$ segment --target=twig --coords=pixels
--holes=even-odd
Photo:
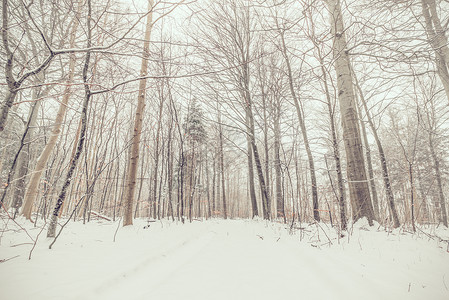
[[[331,240],[325,231],[318,222],[315,222],[316,225],[319,226],[327,238],[330,244],[333,245],[332,241]]]
[[[28,236],[34,243],[35,241],[32,236],[28,233],[28,231],[15,221],[14,218],[12,218],[5,207],[3,202],[1,202],[1,204],[2,206],[9,218],[10,219],[21,229],[22,229]]]
[[[32,253],[34,250],[40,235],[44,229],[46,224],[46,222],[45,222],[42,227],[40,231],[36,237],[36,239],[31,250],[30,251],[28,259],[31,260]]]
[[[120,227],[120,224],[122,219],[121,217],[118,223],[118,225],[114,234],[113,242],[117,241],[116,240],[116,235]]]
[[[16,255],[16,256],[6,259],[1,259],[0,262],[1,263],[5,262],[12,259],[19,257],[21,255]]]
[[[444,242],[448,243],[449,246],[449,240],[444,239],[436,235],[432,235],[425,232],[421,229],[422,228],[417,227],[419,231],[420,231],[430,238],[433,239],[438,239],[439,242]]]
[[[9,247],[15,247],[23,245],[31,245],[34,243],[19,243],[21,244],[16,244]]]
[[[82,196],[82,197],[75,206],[66,222],[62,225],[58,233],[51,244],[50,243],[49,248],[50,250],[62,232],[64,228],[70,221],[73,215],[78,208],[81,203],[85,201],[84,200],[86,197],[87,193]]]

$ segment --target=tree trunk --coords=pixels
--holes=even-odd
[[[173,122],[173,118],[171,117],[168,131],[167,152],[167,166],[168,188],[167,186],[168,193],[168,197],[169,205],[168,204],[169,213],[167,214],[171,214],[173,222],[174,220],[173,199],[173,154],[172,145],[173,143],[172,138]]]
[[[133,131],[130,159],[127,172],[125,188],[125,206],[123,226],[133,225],[133,209],[134,195],[139,156],[140,141],[145,103],[146,84],[148,80],[144,79],[141,79],[139,84],[138,101],[135,117]],[[151,12],[147,15],[143,55],[140,76],[143,77],[147,75],[149,53],[151,29],[152,29],[152,18],[153,0],[148,0],[148,11]]]
[[[158,120],[156,136],[155,157],[154,161],[153,182],[153,193],[152,197],[153,209],[153,216],[155,217],[157,213],[157,200],[156,202],[157,194],[157,181],[158,177],[159,159],[159,147],[161,131],[163,109],[164,99],[163,95],[162,94],[159,104],[159,109]]]
[[[437,69],[437,73],[443,85],[446,95],[448,102],[449,100],[449,54],[448,39],[445,34],[445,31],[442,26],[436,10],[436,4],[435,0],[421,0],[422,7],[422,11],[425,21],[426,31],[429,44],[431,45],[435,53],[435,57],[434,59]]]
[[[414,207],[415,205],[414,194],[415,196],[414,189],[414,185],[413,168],[413,164],[410,162],[408,162],[410,188],[410,192],[411,208],[410,207],[411,215],[411,220],[413,232],[416,232],[415,223],[415,211]]]
[[[374,178],[374,174],[371,155],[371,151],[368,140],[366,128],[362,115],[361,107],[359,101],[357,104],[357,109],[361,127],[361,133],[363,137],[363,141],[365,148],[365,154],[366,160],[370,186],[373,204],[374,212],[374,217],[377,219],[379,215],[379,203],[376,186]]]
[[[360,99],[365,110],[365,113],[367,117],[368,123],[374,136],[377,147],[379,152],[380,160],[382,171],[382,175],[387,196],[387,200],[389,208],[390,213],[393,220],[393,226],[396,228],[400,226],[400,224],[392,190],[390,180],[386,159],[382,144],[377,132],[377,130],[371,117],[369,112],[365,98],[360,85],[357,78],[354,74],[355,84],[360,96]]]
[[[23,198],[25,191],[26,176],[28,172],[29,164],[31,157],[31,149],[30,145],[35,129],[37,122],[38,111],[42,101],[36,101],[39,97],[37,91],[33,91],[33,100],[35,101],[30,111],[29,122],[28,124],[29,128],[24,140],[24,144],[27,150],[23,151],[19,154],[17,168],[15,172],[14,172],[16,180],[14,187],[13,199],[12,200],[13,205],[12,206],[15,210],[14,216],[17,214],[19,209],[22,205]]]
[[[255,161],[257,174],[259,179],[259,183],[261,188],[264,219],[270,219],[271,214],[270,203],[269,194],[268,196],[265,180],[263,173],[262,165],[257,147],[255,137],[254,120],[250,105],[247,109],[248,118],[250,127],[249,126],[249,131],[254,158]],[[248,100],[249,104],[251,100]]]
[[[282,186],[281,163],[280,157],[281,135],[280,124],[281,112],[281,108],[280,99],[276,99],[275,107],[274,120],[274,163],[276,178],[275,182],[276,186],[276,214],[277,218],[283,218],[285,223],[285,215],[284,200],[282,190]]]
[[[205,158],[205,164],[206,182],[207,201],[207,210],[206,219],[212,218],[211,217],[211,213],[210,188],[210,179],[209,166],[208,155],[206,151]]]
[[[320,64],[323,77],[323,81],[327,102],[328,109],[331,128],[332,144],[333,154],[336,165],[337,180],[339,193],[340,218],[341,226],[341,230],[347,230],[346,205],[346,193],[343,178],[342,170],[341,166],[340,151],[338,143],[336,128],[335,123],[335,110],[333,107],[329,89],[328,87],[326,70],[325,70],[322,57],[320,55]]]
[[[365,216],[368,220],[369,224],[373,226],[374,214],[370,196],[365,167],[360,133],[358,124],[355,99],[346,40],[344,30],[343,19],[339,0],[329,0],[327,3],[329,7],[330,16],[329,20],[334,41],[333,50],[333,55],[335,62],[335,67],[337,78],[338,94],[343,131],[343,137],[345,146],[347,165],[347,172],[353,216],[354,222]]]
[[[76,58],[75,54],[70,54],[69,66],[69,70],[67,84],[63,95],[64,95],[58,109],[57,115],[53,124],[51,133],[47,143],[41,153],[34,168],[27,186],[24,198],[24,204],[22,212],[26,219],[31,220],[31,215],[34,201],[38,194],[38,188],[41,176],[47,163],[51,153],[55,146],[61,131],[61,127],[64,119],[71,93],[71,84],[73,80],[75,72]],[[79,22],[75,21],[72,28],[70,38],[70,46],[72,49],[75,45],[76,34]],[[77,16],[79,17],[83,3],[80,0],[77,10]]]
[[[216,161],[215,156],[212,162],[213,173],[212,178],[212,196],[211,194],[212,202],[212,216],[215,216],[216,207],[215,203],[216,203],[215,197],[216,191],[216,176],[217,172],[216,167]]]
[[[83,104],[81,116],[81,124],[80,137],[78,143],[76,152],[70,164],[68,172],[66,176],[65,182],[58,197],[57,203],[52,214],[50,223],[47,234],[47,237],[55,237],[56,231],[57,220],[59,212],[64,202],[66,195],[67,190],[71,183],[73,174],[76,168],[77,164],[82,152],[85,140],[87,127],[87,112],[91,96],[91,92],[89,87],[87,75],[89,68],[89,66],[91,51],[87,51],[84,65],[82,74],[84,87],[85,91],[85,98]],[[88,7],[87,24],[87,48],[91,48],[91,37],[92,33],[91,24],[91,0],[88,0],[87,3]]]
[[[224,164],[224,160],[223,141],[223,132],[220,117],[219,115],[219,160],[221,176],[222,194],[223,214],[224,219],[227,219],[227,206],[225,188]]]
[[[246,135],[247,139],[247,144],[248,166],[248,170],[249,192],[250,196],[252,211],[252,216],[253,218],[259,215],[258,211],[256,194],[255,189],[254,173],[253,158],[253,152],[250,134],[248,131]],[[247,122],[247,126],[249,129],[249,120],[247,114],[246,115]]]
[[[298,121],[302,132],[303,140],[307,155],[308,159],[310,176],[311,176],[312,201],[313,205],[313,212],[314,220],[318,222],[320,221],[318,198],[317,184],[313,156],[310,147],[307,131],[304,120],[300,105],[300,101],[298,97],[294,88],[294,81],[291,67],[290,60],[288,56],[286,44],[285,45],[284,31],[281,31],[280,38],[281,36],[282,49],[282,53],[286,63],[289,86],[290,92],[293,99],[298,118]]]
[[[8,0],[2,0],[2,36],[3,48],[6,53],[5,73],[5,77],[8,88],[5,94],[5,99],[1,106],[0,111],[0,133],[4,130],[9,112],[14,102],[17,92],[18,85],[14,78],[13,73],[14,53],[10,50],[9,45],[8,31],[9,25]]]
[[[440,218],[444,226],[448,227],[447,214],[445,199],[443,191],[440,168],[439,165],[440,163],[434,148],[433,140],[431,131],[429,131],[429,146],[433,162],[433,165],[437,182],[439,201],[441,213]]]
[[[264,125],[263,130],[264,134],[264,138],[265,170],[265,174],[267,186],[267,194],[271,196],[270,180],[269,167],[269,154],[268,133],[268,123],[267,112],[266,97],[266,93],[264,89],[262,84],[261,90],[262,96],[261,94],[263,106],[263,119]]]

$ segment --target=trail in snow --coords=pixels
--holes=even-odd
[[[298,233],[291,235],[282,224],[238,220],[232,221],[215,220],[190,224],[153,223],[149,229],[143,229],[143,223],[119,230],[116,243],[111,242],[116,224],[111,223],[82,225],[77,223],[71,224],[53,250],[46,249],[49,241],[42,240],[31,261],[26,261],[27,249],[23,248],[20,257],[0,264],[0,299],[211,299],[280,299],[284,298],[335,299],[449,299],[449,256],[439,243],[417,235],[389,234],[381,230],[356,228],[351,236],[339,240],[331,228],[326,230],[334,245],[326,245],[327,239],[317,226],[307,226],[305,238],[300,242]],[[8,247],[7,243],[18,243],[21,238],[8,236],[3,237],[0,251],[10,255],[20,247]]]

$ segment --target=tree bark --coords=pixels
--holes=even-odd
[[[397,211],[391,186],[387,163],[384,150],[376,128],[369,112],[365,98],[360,85],[357,78],[354,74],[355,84],[360,96],[360,99],[365,110],[365,113],[367,117],[368,123],[374,136],[375,140],[379,153],[383,180],[387,196],[387,200],[389,208],[390,213],[393,220],[393,226],[397,229],[400,225],[399,219]]]
[[[226,197],[225,186],[224,165],[224,160],[223,141],[223,137],[222,126],[219,118],[219,147],[220,147],[219,151],[220,169],[221,174],[222,194],[223,214],[224,219],[227,219],[228,212],[227,211],[227,206]]]
[[[360,133],[358,125],[355,99],[346,40],[344,30],[343,19],[339,0],[330,0],[327,2],[329,9],[330,15],[329,19],[334,42],[333,49],[333,55],[335,62],[335,67],[337,78],[338,94],[343,131],[343,137],[345,146],[347,165],[347,172],[353,216],[354,222],[365,216],[368,220],[369,224],[373,226],[374,215],[367,180]]]
[[[134,195],[139,156],[140,138],[142,129],[143,117],[145,106],[146,79],[141,79],[139,85],[138,98],[138,102],[135,117],[133,131],[130,159],[127,172],[125,188],[125,205],[123,226],[133,225],[133,211]],[[140,76],[144,78],[147,74],[149,53],[151,29],[152,29],[152,13],[154,1],[150,0],[148,2],[148,11],[151,12],[147,15],[143,54]]]
[[[71,93],[71,87],[70,85],[73,81],[76,63],[76,57],[74,53],[70,54],[68,79],[66,87],[64,91],[64,95],[58,109],[57,115],[53,124],[51,133],[48,141],[41,153],[34,168],[34,170],[31,174],[24,198],[24,205],[22,211],[22,215],[24,215],[26,219],[31,220],[31,214],[34,200],[35,200],[38,194],[38,188],[41,177],[51,153],[55,146],[61,131],[61,127],[64,119]],[[72,28],[70,38],[70,48],[74,47],[75,45],[76,34],[79,22],[75,21]],[[82,1],[80,1],[77,10],[77,15],[79,19],[82,6]]]
[[[247,144],[248,166],[248,170],[249,192],[250,196],[252,211],[252,216],[253,218],[259,215],[256,195],[255,188],[254,174],[253,157],[253,152],[250,134],[248,131],[246,135],[247,140]],[[246,114],[246,125],[248,129],[249,127],[249,118],[247,112]]]
[[[438,191],[438,195],[441,213],[440,214],[440,218],[444,226],[448,227],[447,213],[444,194],[443,191],[443,187],[441,177],[441,173],[439,165],[440,164],[439,159],[435,151],[433,139],[432,132],[429,131],[429,146],[433,162],[433,165],[437,182]]]
[[[264,219],[270,219],[271,214],[270,205],[270,201],[266,186],[265,179],[263,173],[263,169],[255,139],[254,116],[253,118],[252,110],[250,105],[251,101],[249,97],[249,93],[247,93],[247,108],[246,108],[249,126],[248,131],[249,129],[249,134],[255,162],[256,166],[256,169],[262,194],[262,203]]]
[[[76,152],[70,164],[68,172],[66,176],[65,182],[58,197],[57,202],[52,214],[50,224],[47,233],[47,237],[55,238],[58,214],[65,200],[67,190],[71,183],[73,174],[76,168],[77,164],[82,152],[87,130],[87,112],[91,96],[90,88],[88,83],[87,72],[88,74],[91,51],[87,51],[82,74],[85,93],[85,98],[83,102],[81,117],[81,124],[80,137],[78,143]],[[87,24],[87,48],[91,47],[92,30],[91,25],[91,0],[87,0],[88,7]]]
[[[422,11],[425,21],[426,30],[428,41],[434,51],[435,55],[434,61],[436,65],[437,69],[437,73],[443,85],[446,95],[448,102],[449,100],[449,54],[448,39],[445,34],[445,31],[442,26],[436,9],[436,4],[435,0],[421,0]]]
[[[33,92],[33,98],[34,102],[32,107],[30,111],[29,122],[29,128],[24,140],[24,144],[27,149],[21,152],[18,158],[18,163],[17,168],[14,172],[16,181],[14,186],[14,190],[12,202],[13,204],[12,206],[15,210],[14,216],[18,213],[19,208],[22,206],[23,198],[25,191],[26,176],[28,172],[29,163],[31,158],[31,149],[30,145],[35,129],[37,122],[38,111],[42,101],[36,101],[38,97],[38,93],[35,89]]]
[[[152,197],[153,207],[153,216],[155,217],[157,213],[157,200],[156,202],[157,194],[157,181],[158,177],[159,161],[159,148],[161,131],[162,119],[163,107],[164,101],[164,97],[162,94],[161,97],[159,104],[159,110],[156,137],[155,156],[154,161],[153,182],[153,193]]]
[[[367,166],[368,176],[372,198],[374,211],[374,217],[377,219],[379,215],[379,202],[377,192],[376,184],[374,178],[374,174],[372,162],[371,151],[368,140],[366,128],[362,115],[361,107],[359,101],[357,104],[357,109],[361,127],[361,133],[363,137],[363,143],[365,147],[365,154]]]
[[[298,97],[294,88],[294,83],[292,71],[289,56],[288,58],[287,48],[285,43],[284,32],[280,28],[281,32],[280,37],[281,37],[282,49],[282,53],[286,63],[287,68],[287,72],[289,83],[289,88],[293,99],[299,122],[308,159],[310,176],[311,176],[312,201],[313,205],[313,216],[315,221],[319,222],[320,220],[318,197],[317,184],[314,163],[313,156],[310,147],[307,131],[304,120],[300,105],[300,101]]]
[[[340,218],[341,226],[341,230],[347,230],[346,204],[346,193],[344,184],[342,171],[341,164],[341,159],[336,130],[335,121],[335,110],[333,107],[327,81],[327,74],[323,64],[323,60],[320,55],[320,64],[323,77],[323,82],[326,96],[331,128],[332,144],[333,154],[336,165],[337,180],[339,193]]]
[[[280,100],[276,99],[274,118],[274,163],[276,178],[275,182],[276,186],[276,214],[277,218],[283,218],[285,223],[286,218],[285,213],[283,192],[282,191],[282,186],[281,163],[280,156],[281,136],[280,123],[281,113],[281,109]]]

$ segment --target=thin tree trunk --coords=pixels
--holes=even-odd
[[[275,182],[276,186],[276,214],[277,218],[283,218],[285,221],[285,211],[283,194],[282,190],[281,159],[280,161],[281,132],[280,127],[281,107],[279,99],[276,99],[277,101],[275,109],[274,118],[274,163],[276,178]]]
[[[213,173],[212,180],[212,216],[215,216],[216,207],[215,203],[216,203],[215,197],[216,191],[216,176],[217,172],[216,167],[216,158],[215,160],[216,154],[212,162]]]
[[[446,30],[444,30],[442,26],[439,18],[437,14],[436,5],[435,0],[421,0],[422,7],[422,11],[425,21],[427,37],[429,43],[432,47],[434,51],[435,55],[434,61],[436,65],[437,69],[437,73],[443,85],[446,95],[448,102],[449,100],[449,54],[448,39],[445,34]]]
[[[157,194],[157,181],[158,177],[159,159],[159,145],[161,132],[162,118],[163,107],[164,99],[162,94],[159,104],[159,107],[158,122],[156,134],[155,158],[154,164],[153,179],[153,193],[151,202],[153,203],[153,216],[156,217],[157,211],[157,200],[156,202]]]
[[[253,152],[256,168],[257,173],[262,194],[262,201],[263,207],[264,219],[270,219],[271,214],[270,205],[270,201],[269,196],[267,192],[266,185],[261,162],[259,154],[257,147],[255,138],[254,121],[251,109],[251,106],[246,110],[248,111],[249,123],[250,127],[249,128],[250,133],[251,145]],[[252,100],[248,100],[249,103]]]
[[[266,97],[266,93],[263,87],[263,83],[261,88],[263,108],[264,135],[264,139],[265,169],[265,174],[267,186],[267,194],[271,196],[270,191],[271,191],[270,184],[269,163],[269,154],[268,133],[268,123],[267,112]]]
[[[433,162],[433,165],[437,182],[439,201],[441,213],[440,218],[443,223],[444,226],[448,227],[447,213],[444,194],[443,189],[441,177],[441,173],[439,165],[440,163],[435,151],[432,135],[432,134],[429,130],[429,146]]]
[[[173,123],[172,112],[170,112],[170,123],[168,131],[167,153],[167,162],[168,189],[167,187],[168,192],[169,210],[169,215],[171,212],[172,220],[174,221],[173,199],[173,153],[172,146],[173,142],[172,139]]]
[[[375,140],[379,153],[382,170],[382,175],[387,196],[387,200],[392,219],[393,219],[393,226],[396,228],[400,226],[399,218],[394,200],[394,196],[392,191],[388,169],[385,155],[381,141],[378,135],[377,130],[372,119],[368,109],[366,101],[360,85],[356,76],[354,74],[355,84],[360,96],[360,99],[364,108],[367,119]]]
[[[47,237],[55,237],[56,231],[57,220],[59,211],[63,204],[65,199],[67,190],[70,185],[72,180],[72,176],[74,172],[82,152],[85,140],[87,127],[87,111],[91,96],[91,92],[89,87],[87,75],[89,68],[89,66],[91,51],[87,51],[84,65],[83,70],[83,80],[85,92],[85,98],[83,104],[81,116],[81,120],[82,124],[80,132],[80,138],[78,142],[77,149],[74,157],[71,162],[66,178],[65,182],[58,197],[57,203],[52,214],[50,223],[47,234]],[[87,48],[91,48],[91,37],[92,33],[91,24],[91,0],[88,0],[87,3],[88,8],[87,23]]]
[[[145,156],[143,156],[141,162],[140,179],[138,193],[137,197],[136,206],[134,214],[134,218],[136,218],[140,216],[139,212],[140,208],[141,196],[143,185],[143,181],[145,169],[144,167],[145,165]]]
[[[221,176],[222,194],[223,214],[224,219],[227,219],[227,206],[226,197],[225,186],[224,165],[224,161],[223,140],[223,134],[220,116],[219,117],[219,160]]]
[[[284,32],[280,28],[281,32],[280,36],[281,38],[282,48],[282,52],[287,68],[287,72],[289,83],[289,87],[291,95],[293,99],[299,122],[308,159],[310,176],[311,176],[311,180],[313,211],[314,220],[319,222],[320,220],[318,197],[317,184],[314,163],[313,156],[310,147],[307,131],[304,120],[300,105],[300,101],[298,97],[294,88],[294,83],[292,71],[289,56],[288,58],[287,48],[285,43]]]
[[[72,53],[69,60],[69,70],[67,83],[62,100],[59,106],[58,110],[52,129],[49,140],[42,151],[37,161],[29,181],[24,198],[24,204],[22,212],[26,219],[31,220],[31,214],[34,200],[35,200],[38,194],[38,188],[41,177],[51,153],[55,146],[61,131],[61,126],[62,126],[71,93],[71,84],[74,78],[76,62],[76,55]],[[74,21],[70,37],[70,46],[72,49],[75,45],[76,34],[79,22]],[[77,17],[79,18],[82,6],[82,1],[80,1],[77,10]]]
[[[207,215],[206,219],[211,218],[211,208],[210,184],[210,177],[209,166],[208,155],[206,151],[205,157],[206,161],[205,162],[206,183],[207,199]]]
[[[326,96],[331,128],[332,142],[333,154],[336,165],[337,179],[339,194],[340,218],[341,226],[341,230],[347,230],[346,205],[346,193],[343,178],[342,170],[341,166],[340,151],[338,143],[336,128],[335,123],[335,111],[333,107],[331,98],[330,93],[327,82],[327,74],[324,68],[323,61],[320,56],[320,63],[323,76],[323,81],[325,89]]]
[[[258,211],[256,194],[255,189],[254,173],[253,158],[253,152],[251,140],[250,133],[246,134],[247,141],[247,145],[248,165],[248,170],[249,192],[250,196],[252,211],[252,216],[253,218],[259,215]],[[248,117],[247,115],[247,126],[249,129]]]
[[[374,174],[371,155],[371,151],[368,140],[366,128],[362,115],[360,102],[357,105],[357,109],[360,121],[361,129],[361,133],[363,138],[363,142],[365,147],[365,154],[367,166],[368,176],[368,180],[369,180],[372,198],[375,218],[377,219],[379,215],[379,203],[376,186],[374,178]]]
[[[13,192],[12,207],[15,209],[14,216],[16,216],[20,207],[22,206],[23,198],[25,191],[26,176],[28,172],[29,163],[31,158],[31,149],[30,145],[35,129],[37,122],[38,111],[42,101],[36,101],[37,98],[39,98],[37,91],[33,91],[33,100],[35,101],[30,111],[29,124],[28,123],[29,128],[24,140],[24,144],[27,149],[19,154],[17,167],[14,172],[15,176],[14,193]]]
[[[32,112],[28,118],[28,122],[25,125],[25,129],[20,141],[19,147],[15,155],[11,166],[7,176],[7,179],[4,185],[3,191],[0,197],[0,202],[2,206],[5,201],[7,195],[10,187],[12,186],[11,182],[12,182],[14,176],[14,172],[16,169],[17,164],[19,161],[20,155],[25,145],[25,141],[27,136],[30,129],[30,122],[32,121],[33,111]],[[33,110],[37,107],[33,106]]]
[[[410,191],[411,209],[410,207],[411,215],[411,220],[413,231],[414,232],[416,232],[415,223],[415,212],[414,208],[415,204],[414,195],[414,185],[413,168],[413,164],[410,162],[408,162],[409,168],[409,175],[410,187]]]
[[[196,176],[195,168],[196,162],[195,163],[196,158],[195,151],[195,147],[196,146],[192,145],[192,153],[188,160],[188,161],[187,165],[191,168],[190,169],[188,173],[189,194],[188,203],[188,213],[189,221],[192,222],[192,214],[193,198],[195,190]],[[195,143],[194,141],[193,144]]]
[[[145,107],[146,79],[141,79],[139,84],[138,101],[134,123],[131,149],[130,158],[127,172],[125,188],[125,206],[123,226],[133,225],[133,209],[134,195],[139,156],[140,144],[140,139],[142,128],[144,109]],[[152,26],[152,20],[153,0],[148,0],[148,11],[151,12],[147,15],[144,45],[140,76],[145,77],[147,74],[150,42],[150,38]]]

